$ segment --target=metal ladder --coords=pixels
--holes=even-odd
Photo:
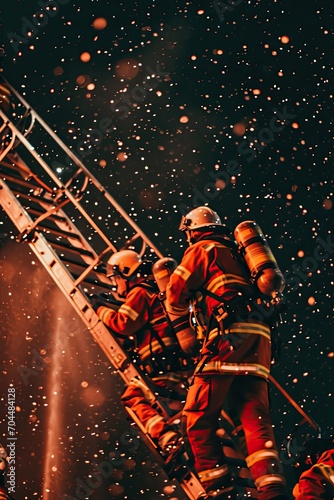
[[[105,275],[105,260],[111,253],[130,246],[146,257],[163,257],[161,252],[126,212],[85,166],[79,157],[68,147],[27,102],[19,92],[4,79],[4,86],[0,85],[2,100],[0,107],[0,204],[17,229],[16,242],[28,244],[85,324],[126,385],[135,381],[142,386],[159,412],[168,420],[169,415],[159,398],[152,391],[145,376],[136,366],[129,354],[125,351],[109,329],[102,323],[92,307],[89,295],[104,292],[113,293],[110,281]],[[203,493],[203,488],[188,464],[186,452],[181,456],[181,464],[176,473],[165,464],[165,458],[146,434],[135,415],[130,414],[163,469],[171,479],[176,478],[190,499],[195,500]],[[59,159],[63,159],[65,154],[67,167],[60,167]],[[58,161],[49,165],[52,158]]]

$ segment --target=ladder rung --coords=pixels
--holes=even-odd
[[[82,262],[79,262],[69,258],[66,256],[59,256],[61,260],[65,265],[67,264],[81,269],[85,269],[88,267],[86,263]],[[93,274],[99,275],[100,274],[104,276],[105,278],[105,266],[101,264],[102,265],[98,265],[90,272]]]
[[[7,182],[22,186],[30,189],[34,188],[39,189],[43,189],[38,183],[34,183],[30,181],[18,177],[14,177],[4,173],[5,172],[1,172],[1,175]]]
[[[80,248],[74,247],[71,245],[64,242],[54,241],[47,239],[48,243],[54,247],[63,249],[64,250],[74,253],[79,254],[93,258],[97,257],[91,251]],[[45,237],[44,233],[43,234]]]
[[[81,283],[87,283],[91,285],[95,285],[96,287],[100,287],[105,289],[110,290],[113,288],[111,284],[110,287],[104,283],[98,280],[98,278],[94,279],[94,278],[85,277],[82,281]],[[80,274],[76,274],[72,273],[71,274],[75,281],[80,277]]]
[[[46,220],[51,220],[59,222],[66,222],[67,219],[66,218],[56,214],[57,213],[53,213],[49,215]],[[39,210],[36,208],[26,208],[27,212],[31,214],[40,215],[42,215],[46,212],[45,211],[41,210]]]
[[[26,193],[16,190],[12,189],[12,191],[16,197],[25,199],[31,202],[33,202],[40,205],[42,203],[52,206],[54,205],[54,201],[52,200],[41,197],[39,197],[33,194]]]
[[[57,236],[74,239],[81,241],[81,237],[80,234],[78,234],[53,228],[50,227],[42,224],[38,224],[36,228],[38,231],[42,232],[45,237],[45,231]],[[46,221],[48,220],[47,218]]]

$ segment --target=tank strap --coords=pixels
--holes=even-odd
[[[159,301],[165,315],[165,319],[168,325],[173,337],[175,345],[173,349],[166,345],[163,340],[155,329],[152,323],[153,319],[151,313],[151,306],[149,309],[149,320],[146,327],[143,329],[149,329],[150,333],[150,355],[152,359],[154,357],[154,353],[152,347],[152,343],[154,339],[157,342],[166,356],[166,358],[171,357],[173,358],[173,365],[175,369],[185,369],[190,363],[190,358],[185,354],[180,345],[178,339],[174,330],[171,324],[167,315],[158,291],[154,287],[148,283],[139,283],[132,288],[139,287],[149,291],[153,292],[152,296],[152,300],[150,306],[154,303],[155,300]],[[177,352],[175,352],[175,348],[177,348]]]

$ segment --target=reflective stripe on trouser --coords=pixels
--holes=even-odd
[[[273,449],[262,449],[253,453],[246,458],[246,463],[248,467],[259,494],[259,499],[263,500],[267,500],[274,498],[278,495],[284,495],[286,482],[282,474],[282,467],[280,463],[277,450]]]
[[[198,475],[201,481],[206,489],[208,484],[213,484],[217,483],[226,484],[227,480],[228,478],[229,480],[229,471],[227,465],[223,465],[212,469],[204,470],[198,472]]]
[[[129,385],[124,392],[121,398],[123,405],[129,407],[135,414],[152,439],[159,439],[161,436],[171,428],[166,423],[161,415],[152,407],[150,403],[145,397],[141,389],[133,385]]]
[[[275,440],[269,412],[268,383],[261,377],[239,375],[235,376],[229,375],[213,375],[207,376],[203,375],[195,375],[193,384],[189,389],[184,410],[188,438],[194,458],[194,466],[198,474],[205,470],[212,470],[226,463],[221,444],[217,436],[220,412],[224,408],[229,413],[233,408],[233,419],[242,423],[246,444],[247,454],[251,456],[255,453],[264,451],[271,452],[275,451],[275,455],[270,455],[264,459],[264,463],[268,465],[270,474],[277,474],[272,470],[271,463],[278,461],[278,453],[275,448]],[[268,469],[257,470],[255,462],[252,477],[254,481],[266,474]],[[285,494],[283,481],[279,486],[279,494]],[[260,485],[259,490],[270,490],[269,484],[264,487]],[[271,497],[262,496],[263,500]]]

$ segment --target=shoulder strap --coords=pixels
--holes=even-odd
[[[151,355],[153,354],[151,350],[152,340],[154,339],[160,344],[161,348],[165,351],[168,349],[167,347],[153,326],[151,322],[152,320],[152,313],[151,306],[148,311],[149,315],[149,320],[147,324],[144,328],[148,328],[150,332],[151,336],[150,345],[150,349]],[[153,294],[154,300],[159,300],[159,303],[161,303],[158,293],[154,288],[153,286],[152,286],[148,283],[143,282],[143,283],[136,284],[132,289],[138,287],[152,292]],[[168,323],[169,324],[167,316],[166,315],[166,319]],[[162,306],[164,313],[165,313],[164,309]],[[173,333],[175,332],[172,329]]]
[[[161,306],[170,330],[172,334],[176,346],[177,346],[179,353],[179,357],[183,359],[189,359],[189,356],[184,351],[181,346],[177,336],[167,313],[164,306],[163,301],[158,291],[153,286],[148,283],[143,282],[136,285],[132,288],[139,287],[153,292],[153,301],[158,300]],[[157,340],[164,352],[170,352],[170,350],[165,344],[162,339],[158,334],[154,327],[151,323],[152,318],[151,315],[151,307],[149,310],[149,320],[147,324],[147,328],[149,329],[151,334],[150,348],[151,350],[151,343],[153,339]]]
[[[237,250],[237,248],[236,243],[232,240],[223,236],[216,235],[212,236],[205,236],[201,238],[200,239],[199,241],[209,240],[214,241],[223,245],[224,246],[228,247],[226,248]]]

